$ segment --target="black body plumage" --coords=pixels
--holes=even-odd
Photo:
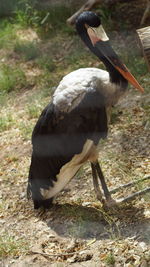
[[[74,155],[80,154],[87,139],[93,140],[94,144],[97,145],[100,139],[107,137],[107,119],[105,107],[105,99],[98,91],[92,91],[84,95],[85,96],[78,106],[66,114],[55,112],[55,107],[52,103],[47,106],[42,113],[33,131],[32,138],[33,149],[30,169],[29,174],[29,182],[28,191],[32,191],[32,198],[34,202],[34,207],[38,208],[41,206],[47,207],[51,200],[44,200],[40,192],[40,188],[48,189],[54,185],[57,180],[57,176],[61,168],[72,159]]]

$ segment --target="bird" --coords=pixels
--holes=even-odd
[[[66,75],[60,82],[53,95],[50,103],[45,107],[37,121],[32,133],[32,153],[29,171],[27,191],[28,198],[32,198],[34,205],[34,210],[42,207],[46,209],[51,207],[54,198],[69,182],[83,165],[88,161],[91,165],[94,189],[98,200],[108,205],[114,202],[109,191],[102,171],[98,159],[100,141],[106,138],[108,133],[109,110],[126,91],[129,82],[137,89],[143,93],[144,90],[126,67],[121,61],[111,46],[109,39],[102,25],[100,17],[96,13],[89,11],[84,11],[78,17],[76,21],[76,31],[83,42],[89,49],[94,54],[102,61],[107,70],[96,68],[80,68]],[[101,184],[103,190],[102,194],[99,184]]]

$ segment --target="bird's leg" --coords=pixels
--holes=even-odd
[[[126,197],[122,198],[116,200],[117,203],[123,203],[125,202],[134,200],[136,197],[141,196],[149,192],[150,192],[150,187],[148,187],[140,191],[133,193],[130,195]],[[121,189],[130,187],[135,185],[139,183],[150,179],[150,176],[146,176],[146,177],[139,179],[135,181],[133,181],[123,185],[121,185],[118,187],[111,190],[110,191],[111,194],[113,194],[120,190]]]
[[[91,162],[92,174],[93,178],[93,182],[94,188],[96,195],[97,199],[101,201],[102,203],[103,201],[102,193],[99,187],[98,179],[97,178],[97,174],[95,166],[95,164]]]
[[[105,179],[99,164],[97,160],[94,164],[94,166],[96,170],[101,183],[105,198],[106,198],[106,203],[104,203],[108,206],[111,206],[117,203],[116,202],[113,198],[112,198],[107,186],[106,181],[105,183]]]
[[[115,200],[111,197],[111,194],[115,193],[121,189],[132,186],[140,182],[150,179],[150,176],[146,177],[142,179],[125,184],[118,187],[109,191],[103,174],[99,164],[97,160],[95,163],[91,163],[93,179],[94,188],[96,193],[97,199],[101,201],[106,207],[110,207],[112,206],[130,201],[131,201],[137,197],[137,196],[141,196],[149,192],[150,192],[150,187],[134,193],[126,197]],[[98,176],[101,183],[105,198],[105,200],[103,199],[101,189],[100,191],[98,180]]]
[[[101,169],[99,164],[98,161],[95,163],[95,167],[99,178],[102,186],[103,192],[104,190],[104,194],[107,200],[108,198],[109,200],[110,194],[108,188],[105,181],[104,176]]]

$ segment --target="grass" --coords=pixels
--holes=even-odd
[[[53,56],[50,56],[46,54],[47,55],[43,54],[45,55],[41,55],[36,61],[37,65],[42,69],[47,71],[52,72],[56,70],[56,66],[52,57]]]
[[[40,51],[36,42],[34,41],[30,42],[32,41],[25,41],[17,40],[14,46],[14,52],[15,52],[20,55],[22,59],[26,61],[33,60],[40,56]]]
[[[94,221],[93,220],[97,221],[99,219],[100,215],[100,211],[95,209],[95,210],[91,210],[93,211],[92,213],[90,208],[82,207],[79,205],[75,205],[67,204],[63,206],[61,210],[61,214],[66,216],[69,217],[76,219],[80,221],[81,220],[90,220]]]
[[[40,19],[38,11],[35,8],[35,1],[33,0],[31,1],[27,0],[23,0],[22,3],[23,5],[17,7],[15,11],[15,19],[19,25],[20,25],[24,28],[28,27],[29,26],[37,27],[39,25]]]
[[[105,256],[104,261],[107,265],[112,266],[114,266],[115,262],[115,258],[112,252],[109,253]]]
[[[15,18],[18,24],[22,26],[22,27],[26,27],[31,26],[37,29],[37,30],[41,36],[48,37],[56,33],[56,29],[58,31],[69,33],[72,33],[72,27],[70,27],[66,24],[66,20],[73,12],[73,8],[69,8],[65,5],[60,5],[52,6],[52,8],[49,4],[46,8],[42,6],[42,2],[38,7],[38,3],[37,2],[33,0],[32,2],[28,1],[24,1],[24,7],[22,8],[18,7],[16,10],[16,14]]]
[[[131,73],[137,77],[137,79],[147,74],[147,67],[145,63],[144,58],[143,58],[139,55],[135,53],[130,53],[132,52],[127,51],[128,54],[124,53],[123,58],[125,59],[126,65],[127,63],[129,70],[130,68]]]
[[[39,107],[39,106],[35,104],[29,105],[28,103],[27,110],[28,118],[31,119],[36,118],[40,115],[39,112],[40,114]]]
[[[40,19],[39,20],[39,33],[40,33],[42,37],[44,32],[44,37],[55,36],[58,32],[70,34],[72,35],[74,31],[72,27],[68,26],[66,23],[67,18],[69,18],[74,11],[73,11],[74,9],[73,8],[69,8],[65,5],[59,5],[51,7],[50,7],[45,11],[40,11],[38,14]]]
[[[1,66],[0,73],[0,94],[4,93],[8,93],[14,90],[19,90],[25,87],[26,85],[26,77],[23,71],[18,67],[12,67],[6,64],[4,64]]]
[[[14,122],[12,115],[13,114],[8,113],[7,116],[5,113],[5,115],[0,117],[0,132],[2,132],[10,129]]]
[[[38,90],[34,90],[36,91],[32,92],[31,97],[30,95],[27,99],[27,102],[24,108],[25,112],[26,115],[29,120],[32,120],[32,118],[34,122],[36,118],[37,120],[42,111],[45,106],[46,106],[49,101],[50,103],[50,97],[52,93],[52,89],[47,87],[43,88],[42,87],[42,91],[41,88]],[[23,129],[25,127],[20,127],[25,124],[21,124],[19,127]]]
[[[18,127],[22,138],[25,142],[26,141],[31,140],[31,137],[34,125],[29,121],[21,121]]]
[[[12,24],[9,20],[3,19],[5,20],[1,20],[0,25],[0,49],[11,49],[13,47],[15,38],[16,38],[16,34],[17,26]]]
[[[83,238],[91,234],[91,225],[94,227],[96,227],[98,223],[100,215],[100,212],[95,210],[95,212],[92,210],[91,212],[90,208],[83,208],[79,205],[80,206],[68,205],[64,205],[61,210],[61,215],[71,219],[72,223],[68,226],[67,233],[69,236],[73,236],[77,238]]]
[[[28,249],[28,245],[26,241],[20,238],[21,239],[17,239],[13,236],[8,234],[9,233],[5,233],[0,236],[0,258],[5,258],[9,256],[13,257],[17,257],[21,255],[26,253]]]

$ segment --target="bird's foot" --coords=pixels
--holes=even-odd
[[[53,198],[49,198],[51,199],[39,200],[34,200],[34,209],[39,209],[41,207],[45,210],[50,208],[52,205]]]
[[[146,193],[150,192],[150,187],[146,188],[137,192],[134,193],[126,197],[118,199],[117,202],[118,203],[126,203],[126,202],[134,200],[135,198],[146,194]]]
[[[111,194],[113,194],[119,191],[120,190],[124,189],[125,188],[131,187],[137,184],[145,181],[150,179],[150,176],[148,176],[144,177],[144,178],[133,181],[126,184],[121,185],[116,188],[113,189],[108,192]]]
[[[150,192],[150,187],[146,188],[140,191],[134,193],[126,197],[117,199],[116,200],[111,197],[111,196],[108,198],[104,200],[103,198],[103,203],[102,201],[104,207],[108,209],[109,208],[115,207],[120,205],[121,204],[126,203],[133,200],[137,197],[144,195],[149,192]]]
[[[118,204],[118,202],[110,196],[109,198],[105,199],[104,199],[101,201],[103,205],[103,207],[108,209],[114,207],[116,207]]]
[[[104,202],[104,205],[108,207],[108,208],[111,207],[116,206],[123,203],[128,203],[126,202],[134,200],[137,197],[141,196],[149,192],[150,192],[150,187],[148,187],[140,191],[134,193],[126,197],[117,199],[115,201],[111,196],[107,196]],[[150,179],[150,176],[146,176],[148,177],[145,177],[141,179],[134,181],[128,183],[120,186],[116,188],[109,191],[110,194],[113,194],[122,189],[130,187],[135,185],[139,183],[140,182],[142,182]]]

